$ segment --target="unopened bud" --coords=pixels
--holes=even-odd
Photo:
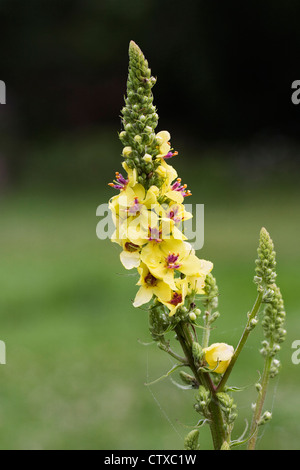
[[[203,357],[203,352],[202,348],[199,343],[195,342],[193,342],[192,349],[193,356],[195,360],[196,361],[200,363]]]
[[[187,450],[199,450],[200,448],[199,444],[198,446],[199,430],[198,431],[197,429],[192,431],[185,437],[184,442],[184,449]]]
[[[132,148],[129,146],[127,146],[123,148],[123,150],[122,154],[125,158],[130,156],[130,155],[132,152]]]
[[[197,318],[196,313],[195,315],[195,311],[194,313],[193,311],[189,313],[189,317],[191,321],[195,321]]]
[[[271,413],[268,411],[266,411],[261,417],[257,424],[258,424],[258,426],[264,425],[265,424],[271,420],[272,418],[272,413]]]
[[[148,163],[152,162],[152,157],[151,155],[146,153],[143,157],[143,160]]]

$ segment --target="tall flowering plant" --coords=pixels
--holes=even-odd
[[[192,194],[182,182],[173,166],[169,162],[178,154],[171,146],[169,132],[164,130],[157,133],[158,115],[153,102],[152,88],[156,81],[152,76],[147,61],[138,46],[131,40],[129,48],[129,73],[127,85],[127,95],[122,113],[123,130],[118,134],[123,146],[123,173],[117,172],[114,181],[108,184],[119,192],[108,201],[115,227],[111,240],[121,246],[120,260],[126,270],[136,269],[138,274],[137,289],[133,307],[148,306],[150,333],[161,349],[172,356],[178,363],[170,372],[181,366],[180,377],[187,388],[196,389],[194,408],[201,416],[194,428],[187,436],[184,443],[186,450],[198,450],[199,428],[205,424],[210,426],[214,449],[228,450],[235,446],[248,442],[248,449],[254,449],[259,427],[271,419],[271,413],[263,410],[269,379],[276,376],[279,371],[280,363],[276,357],[286,333],[284,327],[285,312],[280,291],[276,284],[275,254],[272,240],[265,228],[261,230],[255,279],[258,294],[237,347],[222,343],[209,343],[212,324],[219,318],[218,305],[218,287],[212,273],[213,265],[210,261],[199,259],[184,233],[184,223],[193,216],[185,208],[185,199]],[[253,408],[253,420],[247,436],[247,429],[241,438],[232,441],[231,435],[237,415],[237,408],[232,395],[239,388],[227,386],[227,381],[251,331],[256,327],[260,318],[265,337],[261,351],[265,361],[265,366],[260,380],[256,385],[258,396]],[[167,335],[173,332],[182,349],[182,356],[173,350]],[[203,334],[200,342],[196,333],[196,327],[202,328]],[[200,300],[204,309],[204,315],[195,303]]]

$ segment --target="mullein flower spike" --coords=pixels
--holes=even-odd
[[[170,141],[171,137],[168,131],[155,132],[158,122],[158,116],[153,101],[152,88],[156,81],[152,76],[147,61],[138,46],[131,40],[129,48],[129,72],[127,84],[127,95],[122,113],[123,131],[118,135],[124,146],[122,153],[124,160],[122,164],[126,175],[117,172],[115,181],[108,184],[120,193],[110,199],[109,205],[116,228],[111,240],[123,247],[119,258],[126,269],[137,269],[139,274],[138,289],[133,305],[137,307],[147,304],[153,299],[157,301],[169,311],[169,317],[173,316],[185,306],[190,296],[204,293],[205,279],[213,267],[212,263],[198,258],[182,231],[181,222],[192,217],[185,209],[183,202],[191,193],[186,184],[182,184],[175,169],[165,161],[179,154],[171,148]],[[189,311],[190,320],[195,321],[198,313]]]

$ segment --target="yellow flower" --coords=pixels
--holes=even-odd
[[[137,284],[140,288],[136,295],[133,305],[137,307],[147,303],[151,300],[153,295],[157,296],[159,301],[163,302],[171,298],[172,292],[169,286],[161,280],[157,279],[151,274],[149,270],[145,264],[141,263],[140,267],[138,267],[138,271],[140,275],[140,278]]]
[[[161,279],[169,285],[172,289],[176,290],[175,281],[174,276],[176,272],[184,274],[188,276],[202,276],[203,262],[194,253],[194,251],[189,243],[181,240],[172,239],[162,240],[162,243],[150,242],[142,249],[141,255],[141,259],[148,267],[150,271],[156,278]]]
[[[129,270],[134,268],[138,268],[140,264],[140,247],[130,242],[126,242],[125,244],[124,242],[124,248],[122,252],[120,254],[120,258],[121,262],[126,269]]]
[[[162,194],[164,194],[171,189],[171,183],[177,178],[178,174],[176,170],[163,159],[162,159],[159,167],[157,168],[161,168],[158,171],[159,175],[164,178],[163,186],[162,186],[161,190]]]
[[[126,217],[135,216],[140,212],[143,206],[147,209],[151,209],[151,206],[157,203],[157,197],[159,193],[159,189],[155,186],[151,186],[148,191],[139,183],[132,187],[127,186],[125,190],[120,193],[118,201],[119,205],[121,211],[125,211]]]
[[[169,142],[171,138],[170,133],[167,131],[160,131],[157,135],[156,133],[156,138],[159,145],[159,150],[161,155],[165,155],[169,152],[170,148],[170,144]]]
[[[187,238],[182,232],[182,223],[187,220],[191,219],[193,217],[191,213],[187,212],[184,205],[170,202],[170,204],[157,205],[154,209],[160,219],[162,228],[162,239],[171,238],[170,233],[174,239],[187,240]]]
[[[165,177],[166,179],[167,173],[166,168],[162,165],[161,165],[156,169],[156,173],[159,174],[157,175],[164,179]]]
[[[131,187],[136,185],[137,183],[137,172],[135,168],[134,169],[130,169],[126,163],[127,162],[123,162],[122,167],[126,170],[128,178],[124,178],[122,174],[118,172],[115,173],[116,177],[116,179],[111,183],[108,185],[116,189],[119,189],[121,192],[127,189],[127,187]]]
[[[129,146],[127,146],[123,148],[122,154],[125,158],[129,156],[132,152],[132,148]]]
[[[124,267],[128,270],[136,268],[140,265],[140,259],[141,245],[146,242],[143,240],[141,244],[133,243],[130,239],[126,238],[126,233],[123,232],[123,227],[122,224],[119,228],[118,226],[115,231],[111,237],[111,242],[116,243],[122,247],[122,251],[120,254],[120,260]]]
[[[121,163],[123,167],[127,173],[128,179],[128,186],[132,187],[136,185],[137,183],[137,172],[136,168],[130,169],[125,161]]]
[[[206,276],[211,272],[213,268],[213,264],[209,261],[201,259],[201,274],[194,276],[189,276],[188,278],[189,290],[195,293],[200,295],[205,293],[204,289]]]
[[[171,291],[171,295],[169,296],[167,300],[159,300],[165,305],[166,305],[169,310],[169,315],[170,317],[174,315],[180,307],[184,305],[186,296],[187,295],[188,287],[187,280],[178,278],[176,279],[175,280],[175,289]]]
[[[205,359],[208,364],[210,369],[217,373],[221,374],[225,372],[230,363],[231,360],[234,353],[234,349],[232,346],[225,343],[214,343],[210,347],[202,349],[205,355]]]

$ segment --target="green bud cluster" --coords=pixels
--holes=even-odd
[[[170,324],[170,318],[168,314],[167,314],[163,305],[159,303],[149,308],[149,327],[152,338],[156,341],[162,341],[167,330]]]
[[[207,416],[208,412],[207,408],[210,403],[211,399],[211,397],[210,393],[204,386],[200,385],[198,391],[198,393],[196,397],[196,402],[194,406],[195,410],[205,416]]]
[[[192,348],[192,352],[195,363],[199,365],[202,361],[203,357],[203,351],[201,345],[197,342],[193,342]]]
[[[215,310],[218,306],[218,300],[219,292],[218,287],[216,283],[216,279],[213,277],[211,273],[210,273],[206,276],[205,283],[204,291],[205,293],[205,297],[203,301],[203,304],[206,309],[210,308]]]
[[[265,228],[261,228],[260,237],[258,251],[258,257],[256,261],[256,275],[254,281],[258,286],[258,290],[261,290],[269,286],[275,282],[276,276],[276,254],[274,250],[274,245],[272,240],[269,234]]]
[[[189,451],[190,450],[200,450],[200,445],[198,444],[199,434],[199,429],[198,431],[197,429],[192,431],[185,437],[184,444],[184,449]]]
[[[258,252],[258,258],[256,261],[256,275],[254,280],[258,287],[258,291],[262,297],[262,301],[266,306],[263,313],[262,326],[265,338],[262,342],[262,347],[260,351],[263,356],[267,358],[273,358],[280,349],[280,344],[285,340],[286,332],[284,328],[285,319],[286,315],[283,301],[280,289],[275,283],[276,277],[276,255],[273,242],[269,234],[265,228],[261,228]],[[273,359],[270,371],[270,377],[274,377],[278,374],[280,366],[280,362]]]
[[[205,325],[205,329],[203,342],[204,346],[208,346],[209,331],[212,324],[219,318],[220,314],[216,309],[218,308],[218,302],[219,292],[218,287],[216,283],[216,279],[215,279],[210,272],[206,277],[205,282],[204,290],[205,296],[203,300],[203,304],[205,308],[205,312],[203,317]]]
[[[274,285],[272,287],[273,293],[273,297],[266,306],[262,323],[265,339],[262,344],[262,348],[261,353],[265,356],[273,357],[280,349],[280,345],[285,339],[286,335],[286,331],[284,328],[286,314],[282,297],[281,292],[278,286]],[[272,366],[272,376],[274,376],[278,373],[279,367],[276,361],[273,361]]]
[[[221,393],[217,393],[217,396],[221,406],[225,420],[226,424],[226,426],[231,425],[232,425],[238,415],[236,410],[237,406],[234,402],[233,398],[228,394],[224,392],[219,392]]]
[[[268,411],[265,411],[264,413],[259,420],[257,424],[259,426],[261,426],[265,424],[271,420],[272,418],[272,413]]]
[[[155,157],[159,152],[156,138],[155,129],[158,123],[158,116],[156,108],[153,104],[152,88],[156,82],[155,78],[151,76],[151,72],[148,63],[139,47],[131,40],[129,48],[129,71],[127,85],[127,96],[122,112],[123,131],[118,135],[126,150],[122,153],[129,168],[136,168],[138,175],[138,181],[146,188],[154,184],[159,185],[159,178],[155,171],[159,164],[159,158],[156,162]],[[143,159],[145,155],[149,155],[153,158]]]
[[[187,384],[185,385],[190,385],[194,387],[197,387],[198,385],[196,379],[191,375],[183,371],[180,371],[179,375],[183,383]]]

